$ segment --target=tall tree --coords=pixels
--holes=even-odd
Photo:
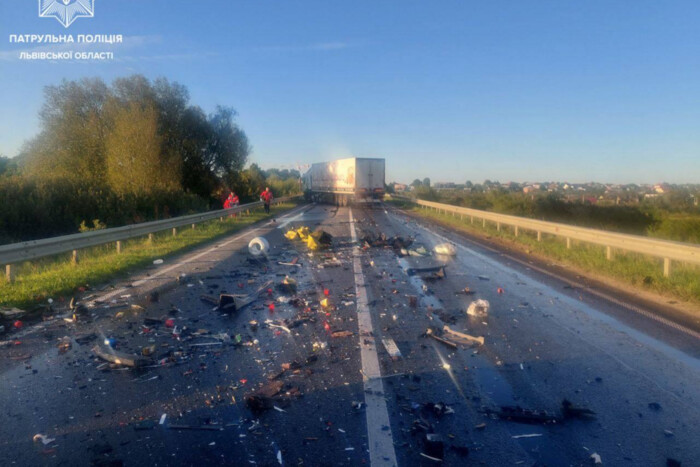
[[[146,195],[159,190],[173,190],[180,187],[180,161],[175,157],[164,157],[161,151],[161,137],[158,132],[158,111],[152,106],[143,106],[135,102],[131,102],[127,105],[121,106],[114,111],[112,128],[107,137],[107,178],[110,186],[116,193],[139,195]]]
[[[103,113],[103,107],[109,96],[109,89],[100,78],[91,79],[85,78],[79,81],[63,81],[59,86],[46,86],[45,91],[45,102],[40,113],[42,132],[23,148],[22,155],[25,160],[28,173],[47,179],[61,177],[77,180],[99,183],[104,180],[104,138],[107,125]]]

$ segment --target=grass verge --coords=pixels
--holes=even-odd
[[[122,252],[117,254],[115,244],[108,244],[79,250],[79,264],[71,265],[69,253],[41,259],[16,265],[16,277],[14,283],[8,283],[3,276],[0,280],[0,306],[12,306],[27,310],[49,298],[60,301],[64,300],[82,287],[87,288],[119,278],[128,276],[130,272],[151,264],[153,260],[175,254],[180,254],[213,240],[240,230],[268,217],[262,210],[256,210],[247,215],[234,218],[228,217],[224,221],[214,220],[198,224],[195,229],[180,228],[176,237],[169,231],[155,233],[152,243],[146,237],[122,241]],[[294,207],[293,202],[271,207],[273,215]]]
[[[512,228],[503,226],[499,232],[495,225],[487,223],[484,228],[481,221],[476,219],[471,223],[469,218],[464,219],[420,208],[412,203],[396,200],[389,201],[400,208],[424,218],[436,220],[457,230],[484,237],[490,237],[531,254],[576,268],[597,278],[612,278],[637,288],[658,294],[694,303],[700,304],[700,267],[672,261],[670,277],[664,277],[661,259],[652,258],[639,254],[614,250],[613,260],[606,260],[605,247],[573,241],[570,250],[566,246],[565,239],[544,235],[539,243],[534,232],[527,232],[521,229],[517,238]]]

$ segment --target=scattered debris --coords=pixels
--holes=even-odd
[[[330,334],[334,338],[350,337],[353,336],[353,331],[342,330],[340,331],[335,331]]]
[[[10,320],[20,318],[24,316],[27,312],[23,310],[16,308],[0,308],[0,315],[5,319]]]
[[[519,406],[503,406],[499,409],[501,410],[493,411],[487,409],[486,412],[495,416],[501,419],[520,423],[535,424],[557,423],[558,419],[557,417],[545,411],[540,411],[524,409]]]
[[[531,438],[544,436],[540,433],[530,433],[532,434],[528,434],[516,435],[512,436],[512,439]]]
[[[439,244],[434,247],[434,252],[439,255],[454,256],[457,254],[456,248],[452,244],[448,243],[441,243],[443,244]]]
[[[245,401],[250,410],[256,413],[272,408],[272,398],[279,394],[284,384],[282,381],[273,381],[262,386],[258,389],[246,395],[245,396]]]
[[[392,359],[397,359],[402,357],[401,352],[396,344],[393,339],[389,338],[382,338],[382,342],[385,348]]]
[[[485,316],[488,312],[490,305],[487,300],[480,299],[471,303],[468,308],[466,313],[471,316],[480,317]]]
[[[562,402],[562,413],[564,419],[574,418],[583,419],[596,419],[596,413],[590,409],[579,407],[574,406],[569,400],[565,399]]]
[[[463,340],[466,345],[472,344],[476,343],[480,345],[484,345],[484,337],[477,337],[473,336],[460,332],[451,329],[449,326],[445,325],[443,328],[444,331],[449,334],[451,339],[456,340]]]
[[[44,444],[42,445],[47,445],[53,443],[55,440],[55,438],[49,438],[48,436],[41,434],[36,434],[33,436],[33,440],[35,443],[40,441]]]
[[[427,433],[425,436],[424,443],[425,453],[421,453],[421,455],[432,460],[442,461],[444,457],[444,444],[439,434],[431,433]]]
[[[602,465],[602,460],[600,455],[596,453],[592,453],[594,454],[591,454],[590,458],[593,462],[594,465]]]
[[[153,261],[154,266],[155,265],[159,265],[164,263],[163,259],[157,259]]]
[[[59,338],[58,341],[58,348],[59,354],[61,354],[65,353],[71,349],[72,347],[72,342],[70,338],[71,337],[65,336],[63,338]]]
[[[449,340],[443,338],[435,334],[435,333],[432,328],[428,328],[426,331],[425,336],[430,337],[437,341],[442,343],[454,349],[457,349],[458,345],[458,344]]]
[[[254,238],[249,242],[248,246],[248,250],[250,254],[254,257],[259,257],[267,255],[270,248],[269,242],[263,237],[259,236]]]
[[[152,363],[151,360],[139,356],[126,354],[112,349],[104,349],[99,346],[95,346],[92,350],[98,357],[104,360],[118,365],[122,365],[134,368],[138,368],[146,366]]]

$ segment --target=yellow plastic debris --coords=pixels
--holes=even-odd
[[[305,226],[298,228],[296,231],[300,239],[305,240],[308,236],[310,232],[310,230],[308,227]]]
[[[329,306],[329,302],[328,298],[325,298],[321,300],[320,303],[323,308],[327,308]]]
[[[307,247],[311,250],[317,250],[319,249],[321,245],[311,236],[307,236],[306,240],[307,244]]]
[[[299,236],[297,232],[293,230],[288,230],[290,231],[286,232],[285,237],[290,240],[294,240],[298,238]]]

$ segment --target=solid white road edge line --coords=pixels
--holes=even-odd
[[[211,248],[186,259],[166,268],[159,270],[152,274],[147,278],[133,282],[131,288],[140,286],[156,278],[172,271],[183,265],[193,262],[202,257],[234,242],[245,236],[255,233],[273,224],[271,220],[264,224],[251,230],[244,229],[244,231],[223,243],[218,244]],[[130,289],[121,288],[101,296],[97,299],[92,300],[93,303],[96,300],[105,301]],[[281,217],[283,219],[296,214],[297,211],[307,206],[302,206]]]
[[[392,433],[390,424],[377,352],[376,341],[373,332],[372,321],[367,298],[366,282],[362,270],[360,258],[360,248],[356,245],[353,249],[353,268],[357,302],[357,309],[362,369],[365,393],[366,415],[370,461],[371,466],[393,466],[397,465]],[[357,235],[351,207],[349,211],[350,230],[352,241],[357,243]]]

